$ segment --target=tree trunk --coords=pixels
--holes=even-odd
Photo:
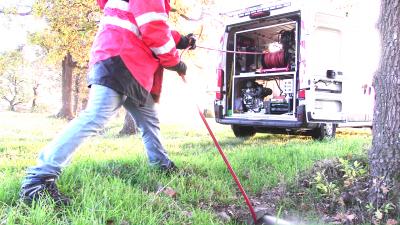
[[[13,112],[16,112],[17,111],[16,106],[22,103],[23,102],[17,102],[13,100],[9,102],[10,106],[9,104],[9,110]]]
[[[9,111],[11,111],[15,112],[16,110],[15,106],[18,106],[16,105],[23,103],[20,101],[15,100],[17,99],[17,89],[15,86],[14,89],[13,98],[11,99],[6,98],[8,97],[3,97],[3,99],[7,101],[9,104]]]
[[[383,200],[383,198],[387,198],[387,193],[382,193],[382,186],[391,187],[397,187],[400,176],[400,80],[400,35],[400,5],[398,0],[381,0],[381,12],[378,25],[381,35],[381,60],[379,68],[374,77],[373,85],[376,93],[374,111],[372,147],[369,152],[370,173],[375,182],[370,191],[370,201],[377,205],[374,207],[379,207]]]
[[[72,111],[72,87],[73,73],[73,69],[75,65],[70,54],[71,53],[67,53],[62,62],[62,107],[58,114],[57,113],[57,117],[65,118],[70,120],[74,117]]]
[[[16,110],[15,106],[21,103],[22,102],[17,101],[18,97],[18,87],[19,83],[16,77],[13,77],[12,80],[12,88],[10,88],[10,94],[12,94],[12,99],[8,99],[7,97],[4,97],[2,98],[9,102],[9,110],[15,112]]]
[[[39,85],[38,83],[35,83],[32,88],[33,92],[33,96],[31,108],[31,112],[34,112],[36,110],[37,106],[38,91]]]
[[[119,135],[133,135],[137,133],[138,131],[138,129],[135,121],[129,112],[126,112],[124,121],[124,125],[122,129],[119,133]]]
[[[80,101],[81,97],[81,76],[80,74],[76,74],[74,82],[74,98],[73,111],[75,115],[82,109],[79,106]]]
[[[14,103],[14,101],[10,101],[9,104],[9,111],[15,112],[16,110],[15,106],[16,106]]]

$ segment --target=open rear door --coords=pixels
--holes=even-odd
[[[343,22],[341,17],[325,14],[317,13],[314,22],[314,28],[311,34],[308,42],[309,50],[307,66],[311,74],[310,85],[310,89],[307,95],[307,104],[306,109],[308,122],[325,122],[336,123],[345,122],[345,115],[343,111],[343,76],[346,76],[341,72],[342,64],[342,26]]]

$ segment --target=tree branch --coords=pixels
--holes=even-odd
[[[191,21],[199,21],[203,19],[204,17],[204,10],[202,10],[202,12],[199,18],[196,19],[192,18],[189,17],[184,14],[178,12],[178,10],[174,8],[172,8],[170,12],[177,13],[178,15],[186,20]]]
[[[10,85],[7,86],[8,88],[9,93],[13,94],[11,93],[13,93],[13,89],[11,88],[14,87]]]
[[[0,9],[0,14],[9,14],[21,16],[27,16],[32,14],[32,7],[24,6],[23,7],[29,8],[28,11],[26,11],[18,12],[18,11],[14,13],[7,12],[7,10],[3,9],[5,8]]]
[[[2,99],[6,100],[7,102],[11,102],[11,100],[9,100],[6,96],[2,96]]]
[[[12,105],[14,106],[24,103],[21,101],[17,101],[19,102],[16,102]]]

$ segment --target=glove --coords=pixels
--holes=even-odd
[[[189,50],[192,50],[196,48],[196,40],[195,36],[191,33],[185,36],[181,36],[181,38],[176,47],[178,49],[185,49],[189,47]]]
[[[183,61],[180,61],[177,65],[170,67],[166,67],[166,69],[177,72],[180,76],[182,76],[186,75],[187,66],[186,65]]]
[[[196,37],[191,33],[186,36],[189,40],[189,46],[190,46],[189,50],[194,50],[196,47]]]

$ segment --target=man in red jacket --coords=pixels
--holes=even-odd
[[[163,68],[177,72],[180,76],[184,76],[186,72],[186,64],[180,60],[177,49],[195,49],[195,39],[193,35],[181,36],[177,31],[171,31],[167,24],[168,14],[170,10],[169,0],[108,0],[97,0],[99,7],[105,11],[102,19],[91,50],[90,71],[88,75],[88,83],[91,88],[87,108],[74,120],[70,123],[62,133],[41,151],[37,165],[29,168],[22,184],[20,195],[23,200],[29,203],[47,194],[58,204],[70,204],[70,199],[60,193],[55,182],[61,173],[61,169],[67,165],[73,153],[86,137],[96,134],[120,107],[124,106],[134,118],[140,129],[150,165],[157,167],[168,172],[176,169],[175,165],[169,158],[160,140],[158,115],[154,107],[159,98],[161,90]]]

